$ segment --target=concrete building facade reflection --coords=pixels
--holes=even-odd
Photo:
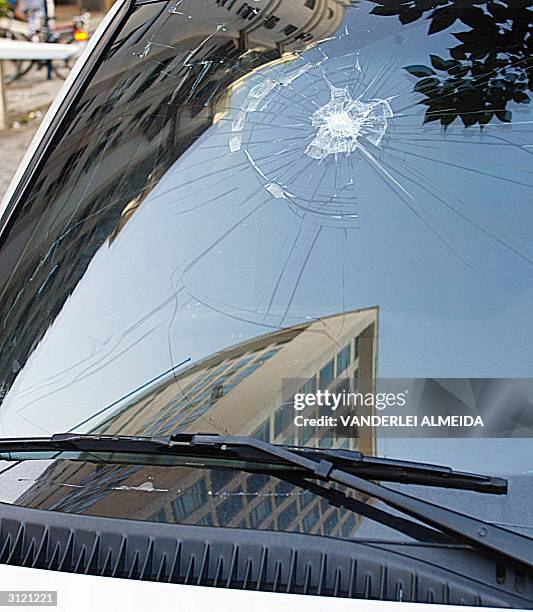
[[[342,381],[350,381],[350,388],[365,392],[372,391],[376,367],[376,344],[377,308],[332,316],[262,336],[211,356],[195,364],[178,375],[171,373],[140,398],[134,398],[116,415],[111,416],[97,428],[98,433],[134,435],[161,435],[176,431],[208,431],[225,435],[254,435],[268,441],[287,444],[305,444],[310,438],[310,430],[298,437],[291,426],[293,413],[291,406],[284,405],[280,380],[305,380],[305,390],[326,389]],[[365,452],[373,451],[372,444],[363,434],[359,442]],[[292,394],[302,391],[294,387]],[[341,444],[352,443],[344,439]]]
[[[378,313],[376,307],[329,317],[256,338],[209,357],[176,376],[169,375],[130,400],[96,428],[94,432],[110,434],[151,435],[167,434],[173,431],[209,431],[224,434],[249,435],[276,443],[358,449],[369,455],[375,453],[375,438],[371,430],[360,432],[359,438],[344,438],[327,431],[321,432],[292,427],[293,408],[282,402],[282,379],[306,380],[305,388],[333,389],[341,383],[364,392],[374,390],[376,372]],[[59,461],[48,468],[33,486],[23,494],[18,503],[61,511],[78,512],[101,516],[118,516],[126,510],[130,518],[187,524],[279,530],[348,537],[354,533],[362,518],[358,514],[337,508],[304,488],[270,475],[227,469],[207,469],[178,466],[156,466],[97,464],[88,457],[86,462]],[[353,495],[359,502],[367,502],[365,496]]]

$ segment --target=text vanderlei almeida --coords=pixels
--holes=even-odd
[[[337,393],[326,390],[319,390],[312,393],[295,393],[293,400],[293,407],[297,413],[294,418],[295,426],[328,427],[340,426],[349,427],[454,427],[475,427],[484,426],[481,416],[461,415],[449,415],[383,414],[379,413],[387,408],[406,408],[408,391],[396,393],[374,393],[348,392],[344,391]],[[301,411],[316,407],[329,409],[332,413],[319,416],[307,416]],[[377,409],[379,414],[346,414],[346,409],[353,411],[359,407],[371,407]],[[344,414],[336,413],[341,408]]]

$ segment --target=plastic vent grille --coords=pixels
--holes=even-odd
[[[13,518],[0,518],[0,563],[28,567],[92,575],[224,588],[356,598],[482,606],[512,606],[513,596],[506,596],[455,574],[387,550],[378,555],[372,546],[319,537],[203,527],[177,526],[69,515],[18,508],[15,513],[26,512],[43,515],[43,519],[53,516],[57,524],[26,522]],[[90,528],[76,527],[76,523],[88,522]],[[531,607],[520,598],[520,607]]]

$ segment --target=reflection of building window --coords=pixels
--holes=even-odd
[[[289,506],[279,514],[278,519],[278,528],[281,530],[286,530],[293,522],[297,516],[297,508],[296,503],[294,500]]]
[[[310,532],[315,525],[318,521],[320,517],[318,506],[315,505],[304,517],[302,521],[302,525],[305,532]]]
[[[211,469],[211,484],[214,491],[217,492],[221,490],[233,477],[235,473],[233,470],[220,468],[221,469]]]
[[[262,362],[258,361],[248,366],[236,374],[236,375],[232,380],[233,384],[238,384],[241,380],[245,378],[262,366]]]
[[[247,355],[247,356],[234,363],[228,375],[232,375],[233,374],[243,366],[253,359],[254,355]]]
[[[251,434],[254,438],[264,441],[269,442],[270,440],[270,421],[266,420],[256,431]]]
[[[247,478],[247,489],[248,493],[255,493],[261,490],[268,483],[270,479],[268,475],[262,474],[254,474]]]
[[[335,386],[335,392],[340,393],[344,392],[349,393],[350,389],[350,380],[344,377],[337,380]]]
[[[275,493],[277,497],[277,503],[278,505],[282,503],[286,500],[288,496],[294,492],[295,486],[288,482],[280,480],[275,487]]]
[[[229,364],[230,363],[226,362],[221,365],[219,365],[216,369],[212,370],[209,371],[209,378],[213,379],[215,378],[222,372],[226,369]]]
[[[233,379],[233,381],[224,385],[224,393],[227,395],[240,381],[236,379]]]
[[[343,372],[347,369],[350,363],[350,345],[348,344],[338,353],[337,358],[337,364],[336,373],[337,377]]]
[[[272,15],[265,19],[264,23],[264,27],[269,30],[273,29],[279,22],[280,20],[279,18],[273,15]]]
[[[314,376],[308,380],[301,388],[298,393],[308,394],[309,393],[315,393],[316,391],[316,377]]]
[[[208,513],[199,519],[196,524],[198,525],[207,526],[212,526],[214,525],[212,517],[210,513]]]
[[[284,28],[283,33],[287,36],[289,36],[296,32],[298,28],[295,26],[291,24],[289,24]]]
[[[242,497],[233,495],[226,497],[226,499],[217,505],[216,512],[220,524],[226,524],[236,517],[239,512],[242,511],[243,507]]]
[[[279,348],[275,348],[267,351],[263,353],[258,357],[257,362],[258,362],[262,365],[264,363],[269,359],[278,353],[280,349]]]
[[[149,517],[147,520],[155,522],[167,522],[165,514],[164,509],[160,509]]]
[[[252,528],[257,528],[272,513],[272,507],[271,498],[266,498],[254,507],[250,512],[250,516],[251,524]]]
[[[354,391],[358,389],[359,383],[359,371],[360,370],[356,369],[353,376],[353,385]]]
[[[315,500],[315,498],[314,494],[309,491],[305,491],[300,497],[300,509],[301,511],[306,510],[309,505]]]
[[[324,522],[323,526],[323,530],[325,535],[329,535],[333,532],[337,525],[337,517],[335,512],[328,516],[327,518]]]
[[[277,437],[292,423],[293,415],[293,404],[289,402],[285,403],[276,411],[274,421],[274,436]]]
[[[356,526],[356,521],[355,516],[352,514],[348,516],[348,517],[344,523],[341,527],[341,532],[343,537],[350,537],[353,533],[354,530]]]
[[[360,338],[359,336],[355,338],[354,345],[354,360],[355,360],[359,357],[360,347]]]
[[[334,377],[334,362],[332,358],[320,371],[319,374],[319,389],[323,390],[327,389],[331,383]]]
[[[237,11],[237,13],[241,18],[250,20],[251,19],[256,15],[258,11],[256,11],[258,10],[245,3],[241,5],[241,6]]]
[[[303,446],[310,440],[315,433],[315,428],[309,425],[304,426],[299,428],[299,444]]]
[[[213,371],[209,370],[201,370],[182,390],[184,394],[188,395],[196,393],[199,389],[204,387],[207,382],[211,379],[217,376],[228,364],[225,364],[218,369]]]
[[[202,479],[189,488],[182,494],[172,502],[172,506],[176,519],[180,520],[184,519],[201,508],[205,504],[207,492],[205,480]]]
[[[211,405],[217,402],[217,401],[223,397],[224,393],[224,386],[221,384],[216,384],[212,389],[210,395],[210,401]]]
[[[308,33],[302,32],[295,37],[295,41],[303,41],[307,42],[312,40],[313,39],[313,35],[312,33]]]
[[[316,0],[305,0],[305,1],[304,5],[308,8],[312,10],[314,9],[316,4]]]
[[[258,369],[262,365],[260,362],[256,362],[245,368],[239,372],[238,377],[240,378],[244,378],[248,376]]]

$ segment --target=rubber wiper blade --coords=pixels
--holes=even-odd
[[[485,475],[455,470],[451,467],[421,462],[416,462],[365,455],[359,452],[341,449],[293,449],[311,458],[322,457],[330,461],[337,467],[363,478],[391,482],[467,490],[495,494],[507,494],[508,484],[506,479],[490,475]]]
[[[336,468],[334,462],[318,457],[313,459],[286,447],[278,446],[250,437],[209,435],[201,434],[179,434],[173,438],[180,438],[192,446],[217,448],[225,453],[244,448],[251,449],[273,459],[277,459],[305,470],[309,476],[324,482],[321,486],[324,492],[331,490],[326,483],[334,482],[379,500],[391,507],[447,534],[456,537],[477,549],[491,551],[533,568],[533,539],[473,517],[398,491],[392,490],[382,485],[355,475],[343,469]]]
[[[190,444],[195,434],[185,434],[179,433],[168,436],[152,437],[98,434],[60,433],[49,437],[0,439],[0,453],[18,452],[65,451],[179,455],[192,455],[216,459],[221,457],[247,463],[288,466],[287,462],[278,457],[267,456],[252,445],[244,446],[235,446],[221,454],[219,445],[201,446]],[[413,462],[369,456],[356,451],[340,449],[325,449],[301,447],[287,447],[271,445],[275,448],[288,448],[294,453],[312,460],[328,460],[336,467],[363,478],[391,482],[467,490],[493,494],[505,494],[507,490],[507,480],[498,477],[457,471],[450,467],[418,462]],[[294,470],[298,466],[290,465]]]
[[[171,437],[153,437],[114,435],[59,433],[49,437],[7,438],[0,438],[0,454],[23,452],[57,451],[106,452],[158,453],[165,452],[170,448]]]

